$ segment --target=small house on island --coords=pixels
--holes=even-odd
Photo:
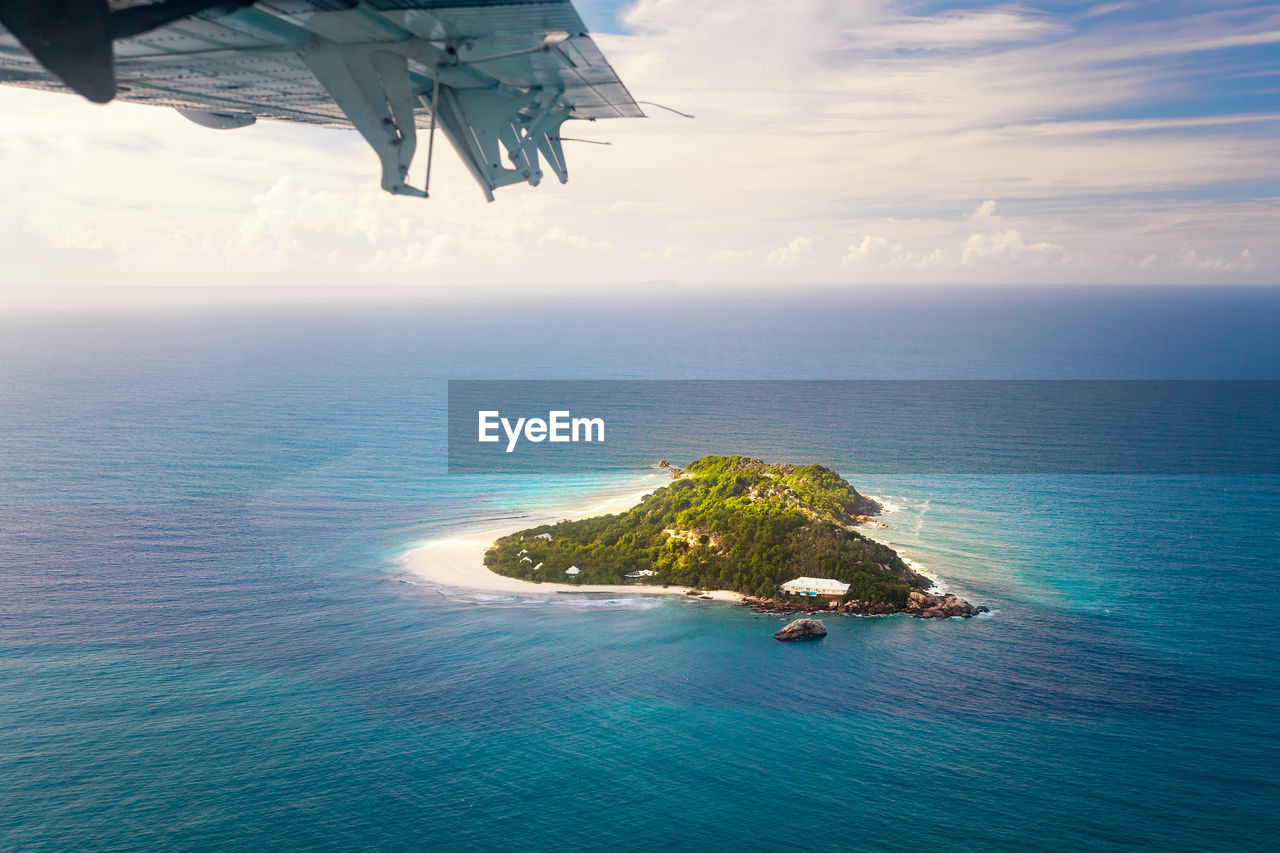
[[[650,570],[639,570],[624,574],[624,578],[634,580],[646,577],[654,576],[657,572]]]
[[[831,579],[807,577],[802,576],[786,582],[780,586],[783,591],[789,594],[813,597],[829,597],[838,598],[846,594],[850,585]]]
[[[576,566],[570,566],[567,570],[566,568],[565,574],[575,576],[580,573],[581,570]]]

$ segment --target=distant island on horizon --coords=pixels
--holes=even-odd
[[[644,496],[635,507],[620,513],[533,527],[500,537],[484,555],[484,565],[497,574],[528,581],[568,583],[589,588],[596,585],[687,586],[695,590],[725,590],[740,593],[750,605],[761,611],[817,611],[873,615],[903,612],[926,618],[968,617],[984,610],[952,595],[931,594],[932,580],[913,570],[892,548],[862,535],[855,526],[873,521],[884,509],[877,501],[856,491],[844,478],[825,466],[770,463],[750,457],[708,455],[682,468],[659,462],[673,477],[673,482]]]

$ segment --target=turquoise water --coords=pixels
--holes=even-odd
[[[1280,479],[1272,476],[855,476],[855,485],[898,506],[879,535],[991,615],[967,621],[831,618],[824,642],[789,646],[769,638],[779,620],[722,604],[669,599],[456,594],[415,583],[394,558],[413,543],[493,517],[512,519],[662,480],[645,469],[521,479],[444,474],[444,381],[449,378],[981,377],[1274,378],[1280,361],[1278,291],[1051,291],[1031,296],[996,290],[856,298],[793,298],[750,305],[656,305],[637,296],[614,306],[528,305],[499,315],[466,306],[412,304],[391,309],[33,316],[0,320],[0,845],[4,850],[269,848],[274,849],[772,849],[795,844],[844,849],[1265,849],[1279,830],[1276,738],[1280,682],[1274,647]]]

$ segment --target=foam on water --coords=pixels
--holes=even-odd
[[[510,607],[638,610],[649,610],[664,606],[685,603],[686,597],[658,594],[648,594],[638,591],[634,594],[619,595],[615,593],[593,592],[588,588],[572,592],[530,590],[518,593],[471,590],[434,584],[422,584],[407,580],[398,581],[428,590],[453,602],[489,605],[501,605]]]
[[[925,567],[916,561],[900,554],[903,561],[909,568],[932,581],[928,591],[934,594],[941,594],[946,592],[948,587],[944,580],[938,577]]]
[[[896,500],[886,496],[874,495],[868,495],[866,496],[876,501],[881,505],[882,509],[881,515],[887,515],[899,511],[901,507]]]

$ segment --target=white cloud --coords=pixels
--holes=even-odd
[[[882,265],[901,253],[901,246],[892,244],[885,238],[880,236],[864,235],[859,243],[850,245],[842,261],[843,266],[854,267],[865,264],[875,266]]]
[[[908,17],[875,26],[851,30],[845,35],[858,46],[916,49],[985,46],[1036,39],[1062,30],[1061,26],[1046,18],[1008,10],[960,11],[945,12],[929,17]]]
[[[1117,2],[1097,5],[1085,11],[1081,17],[1088,18],[1098,17],[1111,14],[1120,11],[1124,11],[1134,7],[1134,2]]]
[[[801,236],[791,240],[786,246],[772,250],[768,255],[766,261],[771,264],[783,266],[792,265],[812,252],[814,242],[807,237]]]
[[[963,234],[958,223],[949,233],[939,233],[935,227],[930,235],[919,229],[900,228],[904,233],[915,229],[922,236],[909,241],[911,245],[881,236],[865,235],[857,242],[850,244],[841,262],[844,267],[863,272],[909,271],[920,272],[942,269],[954,275],[957,267],[981,267],[984,272],[1022,270],[1049,265],[1065,268],[1077,265],[1077,260],[1061,246],[1047,241],[1028,241],[1017,229]],[[995,205],[990,202],[979,209]]]
[[[1177,252],[1177,262],[1184,267],[1206,272],[1227,272],[1239,270],[1250,271],[1258,269],[1258,263],[1252,252],[1248,249],[1244,249],[1235,258],[1230,258],[1213,255],[1202,255],[1190,248],[1184,246]]]
[[[564,244],[580,251],[594,250],[599,251],[605,251],[614,247],[611,242],[603,240],[593,241],[586,237],[570,233],[560,225],[554,225],[538,239],[539,243],[546,244]]]
[[[979,205],[972,213],[970,218],[975,220],[980,219],[989,219],[994,215],[998,203],[994,200],[986,200]]]
[[[973,234],[964,243],[961,255],[961,263],[968,265],[994,260],[1001,261],[1016,259],[1027,253],[1042,253],[1062,250],[1061,246],[1048,242],[1026,243],[1020,231],[1013,229],[989,234]]]

